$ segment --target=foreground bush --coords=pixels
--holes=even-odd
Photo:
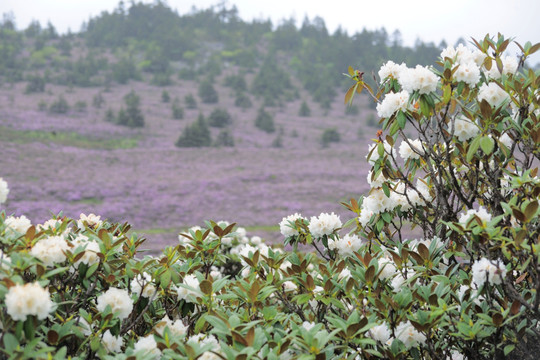
[[[540,77],[533,71],[524,71],[518,60],[502,54],[509,42],[502,37],[495,40],[486,37],[475,50],[462,47],[444,49],[438,69],[418,67],[412,69],[389,62],[380,69],[381,91],[376,93],[362,81],[362,72],[349,70],[355,84],[345,97],[350,101],[354,93],[365,89],[379,102],[377,110],[384,127],[368,152],[370,193],[345,205],[355,215],[344,224],[334,213],[308,217],[293,213],[279,223],[285,245],[292,245],[292,252],[269,247],[234,224],[209,222],[203,227],[190,228],[179,236],[179,243],[155,257],[136,257],[144,240],[128,232],[129,224],[111,224],[94,215],[71,219],[61,216],[34,227],[27,218],[0,215],[0,320],[3,331],[0,350],[5,358],[73,358],[270,359],[536,359],[539,348],[540,291],[538,199],[540,188],[536,167],[539,159],[540,126],[538,122]],[[424,233],[421,239],[406,239],[412,225]],[[5,202],[10,190],[0,178],[0,203]],[[540,47],[527,44],[522,48],[524,59]],[[414,130],[418,138],[405,137]],[[295,251],[301,243],[307,251]]]

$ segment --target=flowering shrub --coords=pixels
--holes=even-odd
[[[293,252],[268,246],[258,236],[248,237],[244,229],[225,222],[207,222],[204,227],[193,227],[179,235],[179,243],[157,256],[142,256],[139,249],[145,240],[129,232],[129,225],[108,222],[93,214],[71,219],[59,215],[43,224],[32,225],[28,218],[0,215],[0,350],[3,358],[40,358],[211,359],[354,359],[373,358],[406,359],[472,359],[535,358],[540,338],[539,321],[540,290],[538,201],[540,182],[536,176],[539,157],[540,127],[538,123],[540,76],[523,68],[522,60],[540,48],[540,44],[521,47],[523,58],[513,60],[504,54],[509,40],[484,38],[474,50],[462,46],[444,49],[437,68],[410,68],[388,62],[380,70],[381,89],[375,92],[363,82],[361,72],[349,71],[355,82],[345,99],[366,88],[377,102],[383,129],[368,150],[370,193],[345,205],[355,215],[345,223],[334,213],[308,217],[296,214],[285,217],[279,225],[285,244],[293,246]],[[6,182],[0,179],[0,203],[4,202],[9,192]],[[421,228],[422,239],[406,239],[412,227]]]

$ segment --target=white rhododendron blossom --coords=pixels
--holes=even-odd
[[[402,141],[399,148],[399,154],[403,160],[414,159],[419,159],[423,153],[423,149],[421,140],[417,139],[413,140],[408,138],[408,141]],[[412,146],[414,148],[411,148],[411,144]]]
[[[5,254],[1,249],[0,251],[0,269],[9,269],[11,262],[11,261],[10,257]],[[4,278],[3,277],[0,273],[0,279]]]
[[[455,64],[459,64],[474,63],[478,67],[482,65],[486,56],[484,53],[477,49],[471,49],[467,47],[460,43],[456,48],[449,46],[442,51],[440,55],[442,59],[449,58],[454,61]]]
[[[387,78],[399,79],[399,76],[401,72],[405,69],[407,69],[407,67],[404,63],[400,64],[395,64],[393,61],[389,61],[384,64],[383,64],[378,72],[379,77],[382,84]]]
[[[187,334],[188,326],[184,325],[184,323],[179,319],[173,322],[170,319],[166,314],[163,319],[155,325],[154,329],[159,335],[163,336],[163,331],[164,333],[165,328],[168,328],[170,333],[174,336],[183,336]]]
[[[497,64],[493,60],[490,70],[485,70],[485,74],[490,78],[497,80],[501,78],[502,74],[506,75],[512,75],[516,73],[518,69],[518,59],[513,56],[501,56],[502,68],[502,73],[499,70]]]
[[[367,214],[372,213],[376,214],[392,210],[395,206],[392,197],[387,197],[382,189],[376,188],[378,189],[372,189],[368,197],[364,198],[362,205],[362,212],[367,209]]]
[[[96,306],[97,309],[102,312],[105,311],[106,307],[109,306],[111,307],[113,313],[120,319],[124,319],[129,316],[133,309],[133,301],[129,295],[128,291],[126,290],[111,287],[104,293],[98,296]]]
[[[373,327],[368,331],[369,337],[371,337],[373,340],[378,341],[384,344],[385,344],[390,340],[391,334],[386,323],[384,323]]]
[[[383,174],[382,171],[376,179],[372,179],[373,172],[370,170],[368,173],[367,177],[367,181],[371,188],[377,188],[382,187],[383,183],[385,183],[389,181]]]
[[[454,121],[454,134],[461,142],[466,141],[474,137],[479,133],[479,129],[477,125],[473,122],[466,118],[461,116],[456,118]]]
[[[463,225],[465,227],[470,220],[473,215],[477,216],[480,219],[484,226],[489,222],[491,221],[492,217],[487,211],[484,207],[480,206],[478,210],[472,209],[471,209],[466,212],[461,214],[459,218],[459,223]]]
[[[506,268],[501,260],[490,260],[486,258],[482,258],[479,260],[474,262],[471,268],[472,272],[473,282],[479,287],[483,285],[487,282],[497,285],[497,284],[501,284],[505,277],[507,272]]]
[[[322,213],[317,217],[311,217],[310,223],[308,227],[310,232],[314,238],[320,238],[326,235],[331,235],[335,231],[340,228],[341,228],[342,224],[340,217],[332,212],[331,214],[326,213]]]
[[[101,338],[101,343],[108,353],[109,352],[118,353],[122,351],[123,341],[124,341],[122,337],[120,336],[113,336],[109,329],[103,334],[102,340]]]
[[[152,278],[150,274],[145,272],[137,275],[130,283],[132,292],[143,297],[147,298],[151,298],[156,292],[156,287],[152,283]]]
[[[180,300],[184,300],[187,302],[192,302],[195,300],[191,297],[195,297],[199,294],[197,290],[199,289],[199,281],[195,275],[191,274],[192,275],[186,275],[183,280],[182,284],[192,288],[193,289],[189,289],[185,287],[179,286],[176,288],[179,301]]]
[[[101,261],[98,255],[101,251],[99,245],[96,241],[90,240],[83,235],[78,235],[72,242],[74,248],[82,247],[84,250],[84,255],[78,260],[74,263],[74,267],[78,268],[79,264],[83,263],[90,266]]]
[[[297,285],[294,282],[290,281],[284,281],[282,285],[285,291],[293,291],[297,289]]]
[[[45,266],[52,266],[57,263],[61,263],[66,261],[65,251],[69,249],[69,246],[65,239],[61,236],[51,236],[38,241],[31,249],[30,254],[35,257],[42,261]]]
[[[480,88],[478,95],[478,101],[486,100],[492,107],[497,107],[501,105],[505,101],[509,99],[509,95],[499,86],[495,83],[492,82],[488,84],[483,84]]]
[[[85,224],[90,227],[96,228],[102,225],[103,221],[102,222],[101,217],[96,215],[92,213],[86,216],[83,212],[82,214],[81,212],[79,220],[77,221],[77,225],[79,229],[83,229],[85,228]]]
[[[385,97],[381,103],[377,104],[376,108],[378,116],[383,118],[387,118],[391,116],[396,112],[400,110],[405,112],[409,107],[409,92],[405,91],[403,91],[396,93],[388,93]]]
[[[399,324],[396,328],[394,333],[395,333],[396,338],[403,342],[407,348],[416,347],[417,345],[425,343],[426,339],[425,335],[417,331],[414,327],[410,322],[411,321],[407,321]]]
[[[281,234],[285,237],[295,236],[299,235],[298,230],[291,226],[291,223],[294,224],[296,220],[302,219],[303,220],[304,219],[301,214],[297,213],[293,214],[283,218],[279,225]]]
[[[380,270],[379,277],[381,279],[387,279],[395,275],[397,270],[396,267],[391,259],[386,258],[382,258],[379,262],[379,272]]]
[[[480,80],[480,76],[481,74],[479,66],[475,63],[471,61],[467,63],[460,63],[457,69],[454,74],[454,78],[458,81],[462,81],[470,86],[475,86]]]
[[[53,311],[53,304],[48,289],[44,288],[37,282],[20,285],[18,284],[10,287],[5,297],[5,304],[7,309],[7,313],[14,321],[25,321],[28,316],[35,316],[40,320],[47,318],[50,312]]]
[[[92,330],[92,326],[82,317],[78,319],[78,326],[80,330],[85,336],[89,336],[93,333]]]
[[[1,178],[0,179],[0,204],[6,202],[8,194],[9,194],[9,190],[7,182]]]
[[[439,80],[437,75],[427,67],[426,67],[417,64],[416,68],[408,68],[403,70],[400,74],[399,81],[404,91],[408,92],[409,94],[417,90],[420,94],[427,94],[433,92],[437,89],[438,80]]]
[[[365,156],[369,163],[373,165],[379,158],[378,148],[377,150],[378,143],[373,143],[375,144],[370,144],[368,150],[367,155]],[[396,156],[396,152],[395,150],[388,142],[384,141],[383,143],[384,151],[385,154],[395,157]]]
[[[145,359],[155,359],[161,357],[161,352],[157,346],[157,342],[155,340],[153,335],[149,335],[145,337],[141,337],[135,344],[134,347],[134,352],[140,355],[143,354]]]
[[[362,245],[362,240],[357,236],[353,234],[348,234],[336,240],[331,240],[327,243],[330,250],[337,250],[341,256],[348,256],[359,250]]]
[[[4,223],[6,226],[6,230],[9,234],[14,232],[20,234],[25,234],[27,231],[31,226],[31,221],[25,216],[23,215],[19,217],[9,216],[5,219]]]
[[[506,147],[509,149],[511,149],[513,142],[512,138],[507,134],[509,133],[503,133],[499,138],[499,142],[500,142]]]
[[[305,321],[302,323],[302,327],[307,331],[311,330],[316,324],[317,323]]]

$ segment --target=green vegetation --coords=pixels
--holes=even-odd
[[[232,135],[229,130],[225,129],[224,129],[219,132],[219,133],[214,142],[214,146],[219,147],[234,147],[235,145],[234,139]]]
[[[321,142],[324,147],[326,147],[331,143],[335,143],[340,142],[341,138],[341,137],[337,129],[333,128],[329,128],[324,130],[321,136]]]
[[[212,142],[211,135],[210,131],[202,114],[200,114],[197,120],[193,123],[185,127],[182,133],[178,139],[175,144],[178,147],[205,147],[210,146]]]
[[[185,96],[184,100],[186,103],[186,107],[189,109],[196,109],[197,107],[197,103],[195,97],[192,95],[194,94],[189,94]]]
[[[307,117],[311,116],[311,111],[309,107],[306,102],[307,101],[303,101],[299,110],[299,116],[303,117]]]
[[[198,92],[199,97],[201,98],[202,102],[206,104],[210,104],[217,103],[219,98],[218,94],[214,87],[212,81],[209,79],[207,79],[202,81],[199,85]]]
[[[117,124],[134,128],[135,127],[144,127],[144,117],[140,108],[140,98],[133,90],[124,97],[124,101],[126,105],[126,109],[124,111],[123,107],[118,113],[116,120]]]
[[[25,91],[26,94],[33,93],[44,92],[45,88],[46,82],[44,78],[38,75],[33,75],[28,77],[28,82],[26,86]]]
[[[64,146],[68,146],[87,149],[103,149],[107,150],[118,149],[127,149],[136,147],[138,143],[137,137],[129,138],[102,138],[92,137],[74,132],[54,132],[26,130],[17,130],[4,126],[0,126],[0,141],[19,143],[23,144],[33,142],[52,143]]]
[[[49,106],[49,112],[55,114],[66,114],[69,110],[69,105],[66,99],[61,95]]]
[[[268,133],[271,133],[275,131],[275,127],[274,123],[273,116],[269,113],[262,107],[258,110],[258,114],[255,121],[255,126],[261,130],[262,130]]]
[[[170,95],[168,91],[164,90],[163,90],[161,94],[161,100],[163,103],[167,103],[170,102]]]
[[[180,106],[180,102],[178,98],[175,98],[173,102],[171,107],[172,111],[172,115],[173,119],[178,120],[183,119],[184,117],[184,109]]]
[[[232,120],[231,116],[225,109],[221,108],[217,108],[213,110],[208,119],[208,124],[213,127],[223,128],[231,124]]]

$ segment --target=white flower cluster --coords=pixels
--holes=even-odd
[[[308,227],[310,232],[314,239],[322,238],[325,235],[330,235],[334,233],[337,229],[341,228],[342,224],[340,217],[332,212],[331,214],[326,213],[322,213],[317,217],[311,217],[310,223]]]
[[[473,63],[479,67],[483,64],[486,55],[477,49],[470,49],[462,44],[459,44],[456,48],[449,46],[442,51],[440,56],[443,60],[447,58],[451,59],[454,63],[459,64],[464,64]]]
[[[454,76],[457,81],[461,81],[471,86],[475,86],[480,80],[480,76],[481,74],[479,66],[472,62],[467,63],[462,63],[455,66],[459,66],[458,67],[454,74]]]
[[[479,133],[479,129],[477,125],[473,122],[463,116],[455,117],[454,124],[454,134],[461,142],[466,141],[474,137]]]
[[[204,347],[209,349],[203,353],[197,360],[218,360],[223,358],[215,353],[221,353],[219,343],[215,336],[211,335],[207,335],[205,338],[205,334],[200,333],[190,337],[186,343],[198,343],[201,348]]]
[[[484,84],[480,87],[478,95],[478,101],[486,100],[492,107],[497,107],[501,105],[505,101],[509,99],[508,93],[495,83],[490,83],[488,84]]]
[[[395,335],[397,339],[404,343],[407,348],[415,347],[421,344],[425,343],[426,339],[425,335],[417,331],[414,327],[409,321],[400,323],[395,330]]]
[[[105,311],[106,307],[109,306],[111,307],[113,313],[120,319],[124,319],[128,317],[131,313],[133,309],[133,301],[130,296],[127,290],[120,289],[111,287],[104,293],[100,295],[97,299],[96,308],[101,312]]]
[[[0,204],[6,202],[8,194],[9,194],[9,190],[7,182],[1,178],[0,179]]]
[[[38,282],[23,284],[10,287],[5,297],[5,301],[7,312],[14,321],[25,321],[28,316],[35,316],[41,320],[45,319],[53,309],[53,302],[51,301],[49,291],[41,286]]]
[[[490,260],[486,258],[482,258],[479,260],[474,262],[471,268],[472,272],[473,281],[479,288],[486,283],[486,281],[492,284],[501,284],[505,277],[507,271],[504,264],[501,260]]]
[[[110,352],[118,353],[122,351],[123,341],[124,341],[122,337],[120,336],[113,336],[109,329],[103,334],[102,340],[101,338],[101,343],[103,346],[107,351],[107,352],[112,353]]]
[[[293,226],[290,224],[294,224],[297,219],[305,220],[300,213],[296,213],[294,214],[293,214],[283,218],[279,225],[281,234],[285,237],[295,236],[299,235],[298,230]]]
[[[31,221],[23,215],[19,217],[9,216],[5,219],[4,224],[6,227],[6,232],[9,233],[21,234],[25,234],[27,231],[31,226]]]
[[[61,236],[51,236],[38,241],[31,249],[30,254],[35,257],[42,261],[45,266],[52,266],[57,263],[61,263],[66,261],[65,251],[69,249],[69,246],[65,239]]]
[[[147,298],[151,298],[156,292],[156,287],[152,283],[152,278],[150,274],[145,272],[137,275],[130,283],[132,292],[143,297]]]
[[[366,156],[366,158],[371,165],[374,165],[375,163],[379,158],[378,148],[377,150],[378,143],[374,143],[369,145],[368,152]],[[388,142],[384,141],[383,144],[384,149],[384,153],[393,157],[397,156],[396,155],[396,151],[395,150]]]
[[[400,206],[402,211],[406,211],[415,206],[426,206],[426,201],[430,202],[433,198],[426,183],[418,179],[414,189],[406,187],[405,183],[399,183],[390,189],[390,196],[388,197],[381,188],[372,188],[369,195],[365,197],[363,201],[359,218],[358,217],[359,223],[365,227],[373,215],[385,212],[390,211]]]
[[[154,330],[163,337],[164,328],[168,328],[170,333],[174,336],[183,336],[187,334],[188,328],[183,322],[179,319],[173,322],[170,318],[166,315],[162,320],[155,325]]]
[[[191,288],[189,289],[185,287],[179,286],[176,287],[178,298],[180,300],[184,300],[187,302],[193,302],[194,300],[193,298],[200,294],[198,293],[200,283],[196,276],[193,274],[189,275],[186,275],[183,280],[182,284]]]
[[[478,210],[472,209],[471,209],[466,212],[461,214],[459,218],[459,223],[464,226],[466,226],[472,216],[477,216],[482,222],[483,226],[484,226],[489,222],[491,221],[492,217],[487,211],[484,207],[480,206]]]
[[[405,90],[397,93],[388,93],[385,97],[381,103],[377,104],[376,108],[378,116],[383,118],[387,118],[391,116],[396,112],[400,110],[405,112],[409,107],[409,99],[410,97],[409,92]]]
[[[80,216],[79,220],[77,221],[77,225],[80,230],[81,228],[81,230],[85,228],[85,223],[88,227],[95,228],[96,228],[102,225],[103,221],[102,222],[101,217],[92,213],[88,215],[81,213]]]
[[[154,337],[151,333],[149,336],[139,338],[139,340],[135,343],[134,348],[134,352],[139,355],[142,355],[146,359],[156,359],[161,357],[161,352],[157,346],[157,342],[155,341]]]
[[[488,77],[496,80],[500,79],[502,75],[512,75],[516,73],[518,69],[518,61],[516,57],[510,56],[501,56],[502,68],[502,74],[499,70],[494,60],[490,70],[486,70],[485,73]]]
[[[331,250],[337,250],[340,255],[345,256],[350,256],[355,252],[359,250],[362,245],[362,241],[357,235],[351,234],[353,235],[348,234],[335,240],[330,240],[328,243],[328,248]]]
[[[74,263],[74,268],[77,269],[81,263],[83,263],[90,266],[101,261],[98,255],[101,251],[99,245],[96,241],[90,240],[86,236],[82,235],[78,235],[72,242],[75,250],[80,247],[84,249],[84,254],[79,260]]]
[[[377,325],[371,328],[368,332],[368,336],[370,336],[373,340],[381,342],[383,344],[388,344],[391,337],[391,334],[389,329],[386,323],[384,322],[383,324]]]
[[[381,67],[378,73],[381,83],[383,83],[387,78],[398,79],[400,75],[403,70],[407,69],[407,66],[403,63],[399,65],[394,63],[393,61],[389,61],[384,64]]]
[[[401,157],[405,161],[409,159],[419,159],[422,153],[424,153],[422,144],[421,140],[417,139],[411,140],[413,139],[406,139],[409,141],[402,141],[399,148],[399,153]]]
[[[417,65],[416,68],[408,68],[401,71],[398,79],[401,86],[403,90],[409,93],[414,93],[412,92],[417,91],[421,94],[427,94],[433,92],[437,89],[438,81],[438,77],[430,68],[419,65]]]

